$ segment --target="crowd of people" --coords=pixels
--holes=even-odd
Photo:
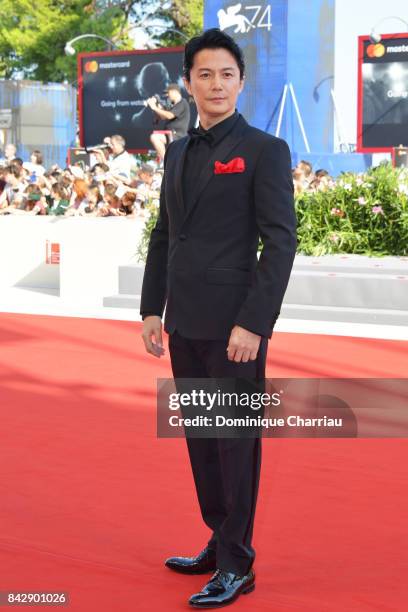
[[[158,206],[159,201],[162,170],[153,162],[137,163],[136,158],[128,153],[125,148],[125,141],[120,134],[105,138],[104,147],[91,151],[93,162],[89,167],[80,161],[62,168],[55,164],[47,170],[43,165],[42,153],[38,150],[32,151],[29,162],[17,157],[15,144],[9,144],[5,147],[4,156],[0,161],[0,214],[34,215],[95,216],[101,217],[112,216],[149,216],[148,204]]]
[[[333,178],[329,174],[327,170],[323,169],[319,169],[313,172],[312,163],[302,160],[293,168],[292,172],[295,194],[297,195],[306,191],[313,192],[320,191],[324,191],[331,188],[335,182]]]
[[[91,152],[95,163],[86,167],[81,161],[63,168],[55,165],[48,169],[44,168],[42,155],[39,150],[32,151],[29,162],[17,157],[15,144],[9,144],[5,147],[4,156],[0,161],[0,214],[60,215],[69,216],[149,216],[147,204],[159,206],[160,188],[163,170],[159,164],[153,162],[137,163],[135,156],[129,154],[125,148],[125,140],[119,134],[104,139],[104,146]],[[305,191],[321,191],[333,187],[334,180],[325,169],[313,171],[311,163],[302,159],[292,170],[295,194],[299,194]]]

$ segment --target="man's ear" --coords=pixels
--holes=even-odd
[[[245,83],[245,76],[243,76],[240,82],[239,94],[240,93],[241,93],[244,87]]]

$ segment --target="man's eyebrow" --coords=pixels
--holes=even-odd
[[[213,70],[211,68],[201,67],[198,69],[199,71],[204,70],[212,72]],[[221,70],[233,70],[237,68],[233,67],[234,66],[228,67],[230,66],[221,68]]]

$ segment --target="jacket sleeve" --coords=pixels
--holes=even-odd
[[[167,297],[167,269],[169,238],[169,224],[165,198],[166,164],[167,155],[171,145],[166,150],[164,161],[164,173],[160,191],[160,205],[158,217],[156,224],[151,233],[148,250],[142,286],[140,312],[142,317],[152,314],[162,317]]]
[[[263,245],[262,251],[258,262],[253,281],[247,296],[234,323],[261,336],[271,338],[274,325],[280,313],[282,303],[289,279],[296,251],[297,241],[293,182],[291,168],[291,158],[288,145],[284,140],[273,138],[266,142],[257,161],[254,178],[254,203],[256,222]]]

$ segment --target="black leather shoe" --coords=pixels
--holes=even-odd
[[[165,561],[165,565],[171,569],[181,573],[190,574],[203,574],[214,571],[216,568],[216,555],[215,551],[207,547],[195,557],[170,557]]]
[[[203,588],[201,592],[191,596],[188,603],[195,608],[217,608],[231,603],[237,599],[242,594],[247,594],[251,592],[255,589],[255,575],[252,569],[245,576],[239,576],[233,573],[218,569],[207,584]]]

